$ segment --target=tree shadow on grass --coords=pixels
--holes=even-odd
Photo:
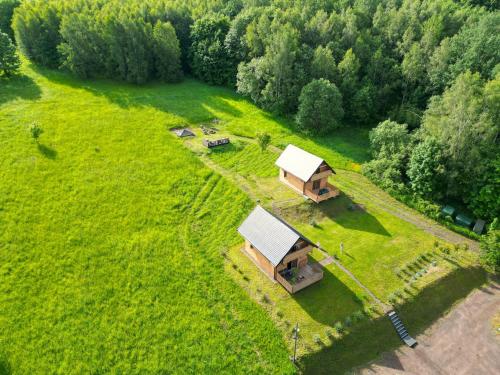
[[[273,120],[284,128],[300,135],[302,139],[311,140],[319,146],[329,149],[333,149],[348,159],[352,160],[356,163],[363,163],[370,160],[369,149],[369,139],[368,135],[370,127],[348,126],[335,130],[329,134],[320,136],[312,136],[300,131],[296,126],[293,120],[272,114],[266,112],[265,117]]]
[[[178,116],[192,124],[210,121],[220,114],[226,114],[235,118],[242,118],[244,113],[232,103],[245,102],[247,100],[229,88],[215,86],[201,85],[195,80],[187,78],[182,83],[174,84],[151,83],[143,85],[137,85],[102,79],[85,80],[76,78],[67,73],[44,68],[31,64],[31,68],[51,81],[78,89],[84,89],[96,95],[105,97],[111,102],[123,108],[140,107],[149,107]],[[349,126],[336,130],[330,135],[318,137],[313,137],[298,130],[292,120],[264,112],[263,116],[273,121],[283,129],[299,135],[302,139],[312,141],[317,145],[326,149],[333,149],[348,160],[352,160],[356,163],[362,163],[370,159],[367,151],[369,147],[368,134],[368,129]],[[254,126],[238,125],[248,128],[251,134],[258,130]],[[350,161],[337,167],[350,168]],[[254,136],[244,131],[240,136]]]
[[[363,308],[363,304],[360,298],[331,272],[328,268],[323,267],[324,274],[323,279],[316,283],[309,286],[293,295],[293,299],[301,305],[302,309],[308,313],[308,315],[316,321],[331,327],[338,321],[342,321],[348,316],[354,312]],[[318,334],[324,334],[324,332],[318,332]]]
[[[389,320],[385,315],[377,319],[356,324],[349,333],[329,346],[322,350],[300,358],[300,367],[305,374],[342,374],[356,367],[363,366],[375,359],[383,353],[397,348],[402,344]],[[487,281],[487,274],[482,268],[476,267],[456,269],[446,276],[436,281],[424,289],[411,300],[396,309],[407,329],[413,337],[421,333],[439,318],[445,315],[455,302],[466,297],[472,290],[481,286]]]
[[[10,77],[0,77],[0,105],[13,100],[17,99],[32,100],[38,100],[41,96],[41,91],[38,85],[29,77],[25,75],[14,75]]]
[[[106,79],[97,79],[87,80],[78,78],[64,72],[44,68],[31,63],[30,68],[55,83],[78,89],[84,89],[97,96],[104,97],[111,102],[125,109],[137,107],[149,107],[178,116],[193,124],[209,121],[217,117],[216,112],[224,113],[234,117],[242,117],[242,112],[228,101],[237,101],[242,99],[229,89],[225,88],[199,85],[195,80],[189,78],[180,83],[151,83],[140,85]]]
[[[0,375],[10,375],[12,371],[11,372],[11,367],[7,360],[1,356],[0,357]]]
[[[377,218],[364,209],[363,207],[355,202],[349,197],[343,193],[342,193],[340,197],[321,202],[319,205],[319,209],[322,215],[329,218],[341,226],[347,229],[372,233],[384,236],[391,236],[391,235]]]
[[[57,151],[50,147],[43,144],[37,143],[37,147],[40,153],[46,157],[47,158],[52,160],[56,159],[57,155]]]

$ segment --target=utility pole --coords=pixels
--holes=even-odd
[[[293,330],[294,348],[294,353],[292,359],[292,361],[295,365],[296,361],[297,342],[300,329],[299,331],[298,323],[296,323],[296,325],[294,329]]]

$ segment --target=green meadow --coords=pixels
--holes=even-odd
[[[74,81],[59,73],[39,72],[25,66],[22,76],[0,86],[0,159],[0,367],[6,373],[174,373],[238,373],[243,369],[248,373],[293,372],[282,337],[266,314],[225,272],[221,250],[239,241],[234,230],[253,203],[232,183],[209,170],[167,131],[170,126],[186,121],[192,107],[197,109],[198,120],[210,113],[201,101],[195,105],[195,88],[203,91],[207,97],[216,90],[193,82],[177,86],[144,89],[144,94],[154,102],[146,106],[143,89],[105,82],[90,84]],[[30,138],[27,127],[34,119],[45,129],[38,145]],[[170,103],[175,103],[172,111],[166,110]]]
[[[261,274],[240,251],[242,239],[236,234],[236,228],[257,201],[283,216],[343,264],[385,304],[395,292],[404,291],[396,303],[412,335],[420,332],[475,287],[485,282],[485,275],[476,265],[475,255],[466,250],[440,251],[451,247],[425,232],[351,193],[351,184],[365,185],[376,194],[383,193],[356,173],[368,158],[368,129],[349,128],[327,137],[313,138],[297,133],[289,120],[273,117],[227,89],[205,85],[190,79],[175,85],[150,84],[142,87],[106,81],[82,81],[59,72],[39,69],[25,63],[20,76],[0,84],[0,372],[11,373],[296,373],[288,357],[292,348],[291,329],[298,322],[301,328],[299,369],[306,373],[341,373],[363,364],[400,343],[391,326],[362,289],[334,264],[327,265],[323,281],[292,296]],[[343,196],[319,206],[312,205],[279,183],[274,163],[281,149],[291,142],[323,157],[338,171],[330,182],[341,186]],[[202,147],[200,125],[215,124],[219,136],[230,136],[232,144],[209,151]],[[428,269],[406,292],[409,265]],[[190,139],[177,139],[169,129],[188,125],[198,136]],[[253,138],[260,131],[272,136],[272,146],[261,152]],[[38,143],[29,136],[28,125],[36,120],[44,130]],[[332,329],[340,321],[347,327],[341,334]],[[359,313],[364,317],[354,324],[344,324]],[[315,250],[311,261],[320,261],[324,256]],[[341,241],[345,250],[338,252]]]

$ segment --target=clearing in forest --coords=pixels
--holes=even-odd
[[[342,372],[400,344],[386,318],[380,317],[366,293],[334,264],[327,265],[323,281],[292,296],[263,276],[240,250],[242,241],[235,230],[257,201],[285,218],[340,261],[382,301],[401,305],[401,315],[412,334],[429,324],[486,278],[469,250],[451,248],[415,226],[391,214],[349,188],[362,162],[367,161],[367,130],[351,128],[321,139],[300,136],[288,121],[271,116],[230,91],[189,80],[177,85],[148,85],[141,87],[103,81],[81,81],[65,75],[24,65],[21,75],[0,87],[0,303],[0,367],[23,373],[44,372],[174,372],[180,367],[194,373],[232,372],[261,373],[294,373],[288,357],[291,346],[291,327],[298,322],[302,330],[299,343],[300,365],[305,372]],[[312,205],[279,182],[274,161],[289,142],[324,157],[339,174],[331,179],[345,194],[322,206]],[[232,144],[209,151],[201,145],[201,125],[214,123],[220,136],[229,136]],[[186,125],[196,132],[196,138],[178,139],[168,130]],[[253,139],[258,132],[269,132],[273,144],[262,152]],[[26,126],[36,120],[45,131],[37,144],[31,139]],[[311,259],[319,261],[325,256],[315,250]],[[339,242],[343,242],[345,251],[339,254]]]

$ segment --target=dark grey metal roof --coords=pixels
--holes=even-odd
[[[194,136],[194,133],[188,129],[184,128],[180,129],[178,129],[174,130],[174,132],[178,137],[193,136]]]
[[[255,208],[245,220],[238,229],[238,232],[265,256],[274,266],[278,265],[290,250],[297,240],[301,239],[309,243],[314,246],[312,242],[306,238],[285,222],[272,214],[260,206],[256,206]]]

